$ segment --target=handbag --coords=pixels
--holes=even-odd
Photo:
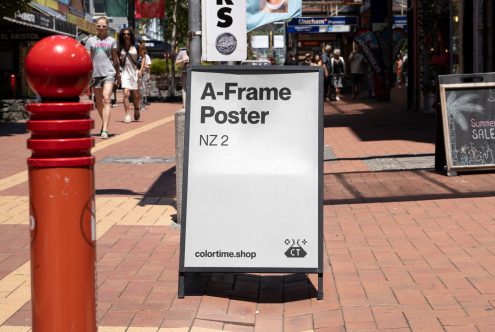
[[[134,65],[136,66],[138,70],[140,70],[142,65],[142,58],[138,53],[138,57],[136,62],[132,57],[129,57]],[[123,67],[125,66],[125,62],[127,58],[129,55],[128,50],[125,50],[124,48],[126,55],[124,59],[122,64],[121,62],[121,67]],[[138,47],[135,46],[136,50],[137,53],[138,51]]]

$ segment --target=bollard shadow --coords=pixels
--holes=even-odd
[[[283,303],[310,299],[317,297],[317,291],[307,274],[302,273],[290,274],[264,275],[245,273],[185,273],[185,296],[202,296],[206,295],[216,297],[225,298],[260,303]]]
[[[95,192],[96,195],[118,195],[127,196],[125,195],[132,196],[142,196],[145,194],[141,193],[135,192],[131,190],[125,189],[96,189]]]
[[[26,123],[24,122],[0,122],[0,136],[12,136],[22,134],[27,134],[28,132],[26,128]]]

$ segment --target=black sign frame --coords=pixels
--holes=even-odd
[[[216,272],[235,273],[318,273],[317,299],[322,300],[324,295],[323,290],[323,254],[324,250],[323,245],[323,146],[324,142],[323,131],[323,98],[324,88],[323,83],[324,77],[322,69],[318,67],[302,66],[245,66],[237,65],[233,66],[219,65],[214,66],[189,66],[188,71],[187,95],[191,96],[191,72],[210,72],[232,74],[266,74],[302,73],[319,72],[318,85],[318,149],[318,232],[317,236],[318,240],[318,268],[267,268],[245,267],[185,267],[185,247],[187,220],[187,197],[190,131],[190,124],[191,104],[189,98],[186,101],[185,131],[184,138],[184,148],[182,203],[179,270],[178,298],[185,298],[185,281],[186,273]]]
[[[485,73],[483,74],[445,75],[439,77],[439,84],[441,107],[441,118],[446,161],[446,172],[448,176],[455,176],[460,171],[464,172],[495,169],[495,153],[490,152],[491,148],[486,141],[485,135],[490,134],[490,131],[486,132],[485,128],[474,127],[480,124],[486,124],[493,129],[491,139],[495,139],[495,73]],[[493,97],[493,111],[488,115],[494,119],[487,119],[486,113],[491,111],[479,103],[479,97],[487,96],[490,103],[490,96]],[[464,107],[454,104],[457,100],[464,102]],[[469,141],[465,138],[470,134],[473,139]],[[482,143],[472,143],[479,138]],[[481,120],[475,117],[480,114],[483,116]],[[486,158],[482,156],[491,156],[493,154],[494,158]],[[483,133],[477,132],[481,129]]]

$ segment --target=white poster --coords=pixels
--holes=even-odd
[[[246,16],[246,0],[221,0],[217,1],[207,0],[202,0],[202,60],[209,61],[241,61],[246,59],[247,55],[247,39]]]
[[[274,35],[273,38],[273,48],[285,48],[285,36],[283,35]]]
[[[319,267],[319,238],[318,227],[321,216],[320,176],[321,168],[319,149],[321,142],[320,86],[318,69],[298,69],[262,70],[243,67],[231,67],[236,69],[192,69],[190,73],[191,80],[186,147],[185,182],[185,208],[183,235],[183,260],[185,268],[271,268],[279,269],[300,268],[315,269]]]
[[[269,48],[269,36],[267,35],[253,35],[251,38],[251,42],[252,48]]]

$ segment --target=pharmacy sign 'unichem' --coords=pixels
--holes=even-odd
[[[247,55],[247,39],[246,16],[246,0],[202,0],[202,60],[209,61],[241,61],[246,59]]]

